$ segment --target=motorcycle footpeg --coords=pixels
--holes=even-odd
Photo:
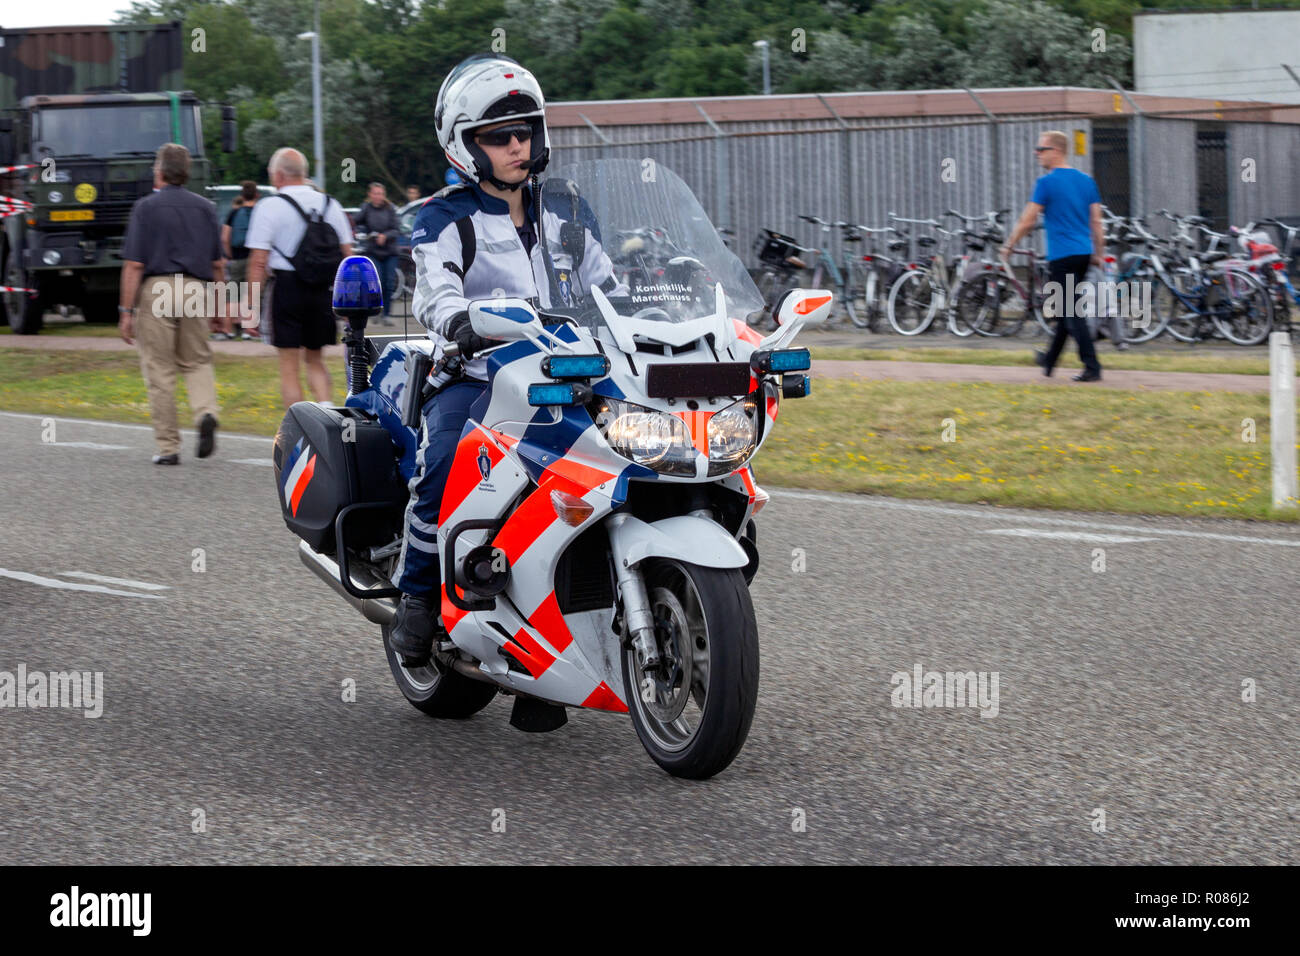
[[[407,669],[416,669],[428,666],[431,662],[431,652],[420,655],[402,655],[402,666]]]
[[[534,733],[552,732],[567,724],[567,711],[565,707],[553,704],[532,697],[518,696],[515,701],[510,719],[510,725],[523,732]]]

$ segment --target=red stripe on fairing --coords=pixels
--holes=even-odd
[[[469,612],[457,607],[451,603],[447,596],[447,589],[444,581],[441,587],[441,610],[443,627],[450,635],[460,622]],[[464,592],[458,588],[457,595],[463,599],[467,598]]]
[[[508,644],[507,649],[529,672],[534,678],[539,677],[549,668],[556,658],[548,652],[523,628],[516,632],[511,640],[514,646]]]
[[[689,433],[694,447],[707,457],[709,453],[708,423],[714,412],[710,411],[686,411],[672,413],[686,424]]]
[[[752,476],[752,469],[748,466],[738,471],[741,477],[751,502],[756,495],[756,485]]]
[[[736,329],[737,337],[756,346],[761,343],[763,336],[757,331],[739,319],[732,319]]]
[[[313,475],[317,456],[313,454],[307,463],[295,486],[290,500],[291,512],[295,517],[302,496],[310,482]]]
[[[628,713],[628,706],[602,681],[599,686],[584,700],[582,706],[586,708],[599,709],[623,713]]]
[[[777,396],[773,395],[768,395],[766,402],[766,416],[774,422],[776,418],[779,410],[779,400]]]
[[[503,445],[508,449],[513,447],[519,439],[493,429],[487,429],[497,441]]]
[[[557,601],[553,590],[529,617],[528,621],[549,644],[562,654],[573,640]]]
[[[613,474],[585,465],[571,459],[560,458],[543,472],[538,487],[511,515],[492,543],[503,551],[512,564],[518,561],[531,544],[558,519],[550,495],[555,490],[564,491],[581,498],[598,485],[615,477]]]
[[[504,454],[492,439],[476,427],[459,441],[443,494],[439,515],[439,524],[444,523],[484,479],[478,467],[478,449],[480,445],[485,445],[492,468],[503,458]]]

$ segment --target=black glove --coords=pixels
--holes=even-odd
[[[473,331],[468,311],[462,311],[453,317],[448,329],[448,337],[452,339],[457,343],[461,357],[466,361],[470,360],[476,352],[499,344],[500,340],[488,339],[481,336]]]

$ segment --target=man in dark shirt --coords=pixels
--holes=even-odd
[[[142,371],[146,382],[158,453],[152,458],[156,465],[179,465],[180,438],[174,396],[177,372],[183,373],[199,433],[197,457],[207,457],[214,450],[218,408],[208,333],[216,282],[225,282],[215,207],[210,201],[183,188],[189,177],[190,155],[185,147],[169,142],[158,149],[153,171],[155,192],[134,204],[121,254],[124,261],[120,281],[119,332],[128,345],[138,338]]]

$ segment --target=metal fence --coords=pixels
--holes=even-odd
[[[938,217],[950,207],[971,215],[1000,207],[1019,212],[1031,195],[1039,170],[1032,148],[1042,129],[1062,129],[1076,145],[1070,162],[1097,179],[1103,202],[1119,214],[1150,214],[1159,209],[1210,216],[1220,227],[1262,217],[1300,215],[1300,183],[1294,160],[1300,153],[1300,125],[1206,120],[1147,114],[1094,115],[1073,114],[935,118],[808,119],[785,122],[714,122],[699,104],[699,123],[558,127],[550,130],[556,163],[599,158],[651,158],[675,171],[695,191],[716,225],[736,230],[737,252],[753,266],[752,239],[765,227],[792,234],[808,245],[822,245],[822,234],[797,218],[802,214],[883,226],[890,212],[910,218]],[[838,234],[832,233],[830,247],[837,258],[842,252]],[[1150,224],[1159,230],[1165,223],[1152,215]]]

